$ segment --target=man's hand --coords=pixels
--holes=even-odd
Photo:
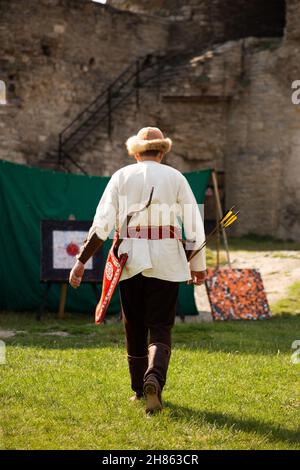
[[[84,268],[84,264],[81,261],[77,260],[75,264],[70,273],[69,278],[69,282],[72,287],[76,289],[77,288],[80,286],[84,272],[85,266]]]
[[[191,277],[192,279],[188,281],[188,284],[201,285],[203,284],[206,277],[207,271],[205,270],[203,271],[191,271]]]

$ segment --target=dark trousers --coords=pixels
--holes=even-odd
[[[128,355],[136,357],[142,357],[148,355],[148,344],[161,343],[171,348],[171,330],[174,325],[179,288],[179,283],[144,276],[140,273],[130,278],[119,283],[122,310],[126,336],[127,351]]]

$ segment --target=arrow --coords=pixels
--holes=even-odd
[[[239,212],[233,213],[233,209],[236,207],[234,205],[232,208],[228,210],[222,218],[217,224],[215,228],[210,232],[206,239],[200,247],[200,248],[194,251],[187,255],[188,261],[189,261],[195,256],[206,246],[208,241],[222,228],[226,229],[230,226],[237,220]]]

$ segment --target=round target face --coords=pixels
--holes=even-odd
[[[77,243],[72,242],[68,244],[66,248],[67,254],[74,257],[75,256],[79,253],[80,249]]]
[[[64,230],[53,230],[53,269],[71,269],[76,261],[76,256],[79,252],[82,245],[83,245],[87,235],[87,232],[82,231],[70,230],[62,231]],[[92,269],[93,265],[92,258],[86,263],[86,269]]]

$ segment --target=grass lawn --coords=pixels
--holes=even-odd
[[[229,237],[229,243],[230,251],[242,250],[251,251],[280,251],[284,250],[287,251],[291,251],[300,250],[300,243],[289,241],[277,240],[270,236],[247,235],[242,237]],[[210,247],[215,248],[216,244],[214,239],[209,244]]]
[[[7,339],[7,363],[0,366],[0,446],[4,449],[238,449],[300,449],[300,431],[299,427],[300,405],[299,390],[300,364],[291,364],[291,343],[300,337],[300,317],[291,313],[299,310],[299,291],[291,304],[284,303],[276,306],[276,317],[269,321],[179,325],[174,328],[174,346],[166,389],[164,393],[165,409],[161,415],[146,418],[142,403],[134,404],[128,401],[130,389],[122,326],[118,324],[95,327],[87,316],[72,316],[61,322],[49,316],[41,322],[36,322],[32,314],[0,314],[1,329],[23,330],[17,336]],[[60,337],[48,334],[57,330],[69,332],[70,336]]]

